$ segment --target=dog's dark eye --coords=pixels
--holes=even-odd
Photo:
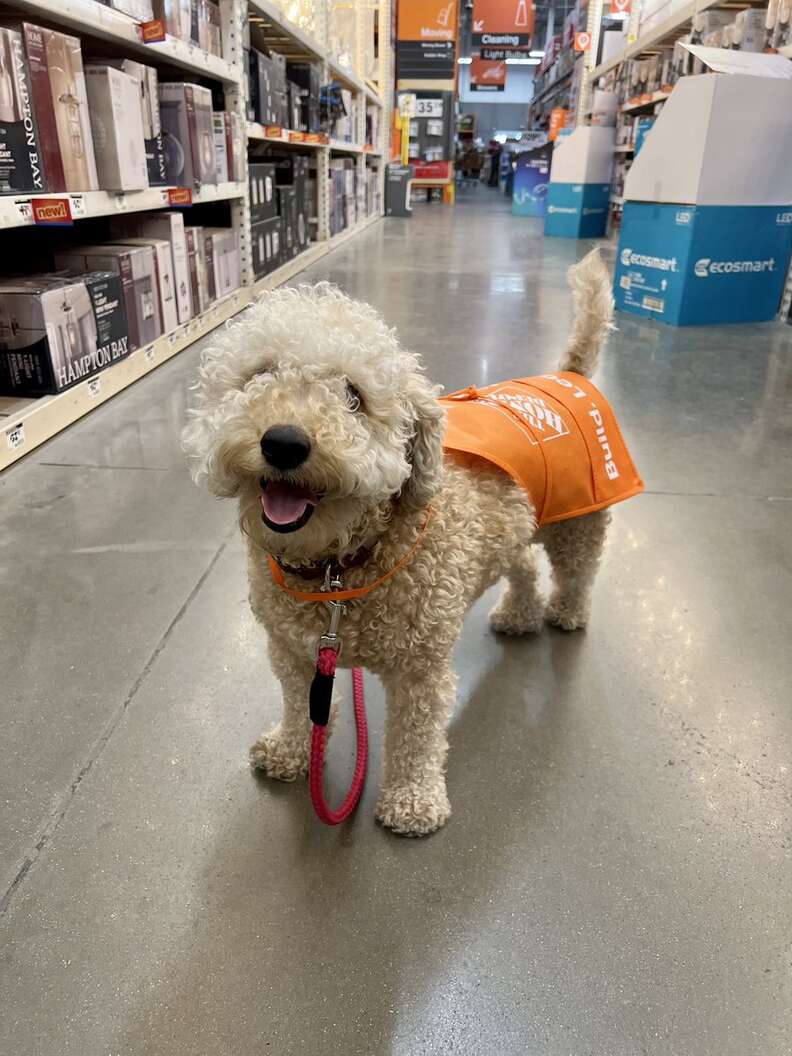
[[[346,384],[346,397],[348,405],[352,411],[358,411],[362,405],[362,398],[359,392],[355,386],[348,382]]]

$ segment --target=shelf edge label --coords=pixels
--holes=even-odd
[[[164,19],[155,19],[140,23],[141,40],[145,43],[162,42],[166,40],[166,28]]]
[[[68,198],[32,198],[31,203],[33,219],[35,224],[45,226],[71,226],[73,222],[70,202]]]
[[[181,208],[185,208],[192,205],[192,190],[187,187],[176,187],[168,190],[168,204],[173,207]]]

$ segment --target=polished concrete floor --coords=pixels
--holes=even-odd
[[[395,838],[372,820],[383,716],[380,687],[368,681],[373,742],[368,788],[355,820],[339,830],[322,829],[312,816],[305,784],[283,786],[254,778],[246,765],[247,746],[277,714],[277,692],[251,615],[233,509],[192,487],[177,444],[198,350],[188,351],[0,477],[2,754],[0,769],[0,1052],[22,1056],[259,1056],[447,1056],[781,1056],[792,1051],[790,824],[792,517],[792,329],[778,324],[677,331],[623,316],[597,379],[616,407],[647,486],[646,494],[616,509],[588,632],[570,635],[549,628],[532,640],[500,641],[486,627],[487,597],[470,614],[457,655],[461,692],[450,735],[449,787],[454,813],[447,828],[423,842]],[[479,187],[464,193],[456,207],[417,206],[412,220],[380,223],[310,270],[376,305],[450,388],[554,368],[571,313],[563,272],[588,246],[542,238],[537,221],[512,219],[501,199]],[[348,776],[353,745],[347,725],[333,743],[331,777],[337,791]]]

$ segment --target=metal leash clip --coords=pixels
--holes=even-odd
[[[317,655],[322,648],[330,648],[338,655],[341,650],[341,639],[339,633],[340,622],[345,610],[345,603],[340,601],[329,601],[325,603],[330,610],[330,621],[326,633],[319,638],[317,645]],[[338,574],[334,574],[332,564],[328,564],[326,569],[322,592],[328,592],[341,589],[342,583]]]

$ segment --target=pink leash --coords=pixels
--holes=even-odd
[[[357,743],[355,769],[349,789],[341,805],[335,811],[327,805],[324,792],[323,774],[330,706],[338,652],[336,648],[327,646],[319,648],[314,682],[311,688],[311,707],[312,729],[309,764],[309,784],[312,803],[318,818],[327,825],[336,825],[346,820],[356,807],[361,795],[366,775],[368,739],[362,669],[352,668],[353,696]]]

